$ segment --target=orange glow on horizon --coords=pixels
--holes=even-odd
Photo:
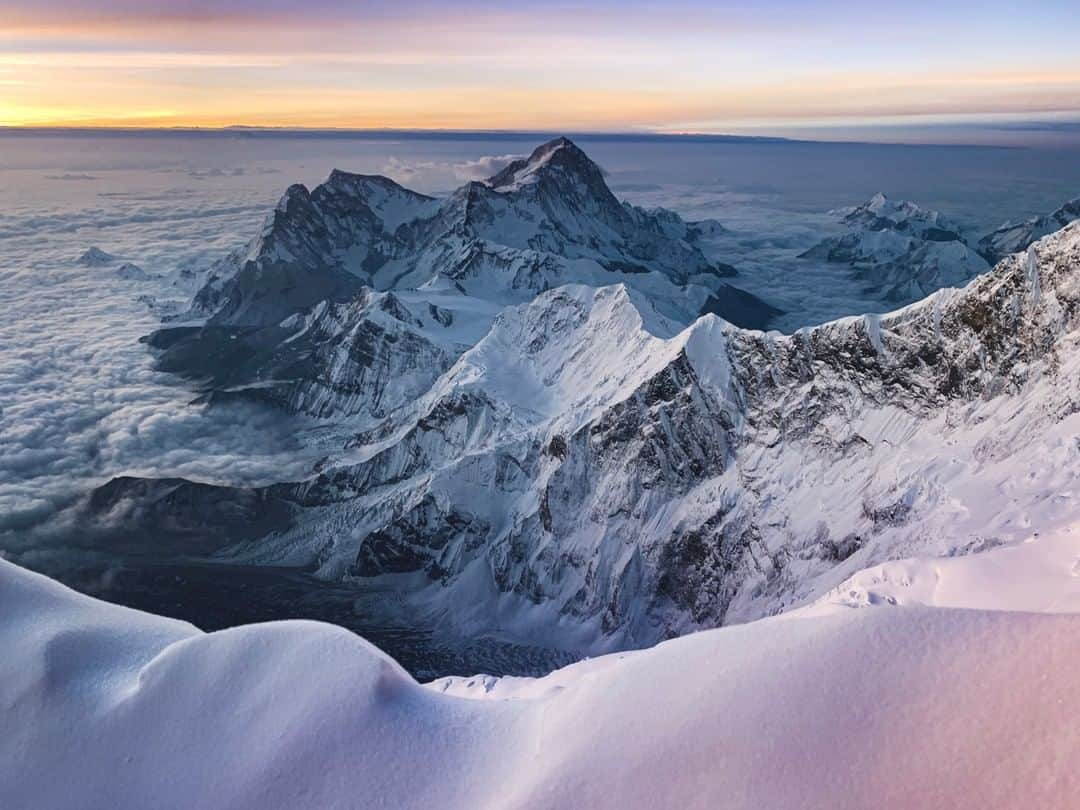
[[[369,18],[329,19],[327,7],[303,14],[177,13],[168,8],[141,14],[5,10],[0,27],[0,126],[222,127],[231,125],[365,129],[722,130],[751,122],[785,126],[807,121],[1080,112],[1080,56],[1073,47],[1055,50],[1041,42],[1024,53],[984,38],[949,39],[945,48],[914,18],[908,31],[867,30],[886,39],[906,36],[903,54],[856,38],[848,49],[835,48],[835,32],[812,18],[712,12],[700,2],[681,15],[658,15],[632,5],[616,16],[599,8],[541,19],[525,5],[489,13],[463,7],[442,15],[408,14],[403,7]],[[917,36],[930,37],[922,50],[910,46]]]

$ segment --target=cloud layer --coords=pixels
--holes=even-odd
[[[478,158],[460,161],[406,160],[391,156],[383,168],[383,173],[405,186],[417,188],[450,190],[467,182],[484,180],[494,175],[511,162],[523,156],[510,154],[497,156],[482,156]]]

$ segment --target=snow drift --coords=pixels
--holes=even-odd
[[[952,588],[942,609],[921,590],[922,604],[893,605],[896,599],[845,601],[835,594],[813,608],[736,627],[698,633],[645,650],[584,661],[540,679],[450,679],[422,686],[370,644],[340,628],[309,622],[282,622],[204,634],[192,626],[96,601],[0,560],[0,695],[4,733],[0,738],[0,806],[8,808],[449,808],[868,808],[1069,808],[1080,790],[1080,679],[1080,615],[1008,611],[1018,590],[1005,589],[994,610],[965,608],[964,588]],[[1016,571],[1029,593],[1054,592],[1057,607],[1077,609],[1079,535],[1068,527],[1054,536],[949,563],[959,568],[998,556],[1001,571]]]

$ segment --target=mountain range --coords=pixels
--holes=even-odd
[[[959,286],[989,268],[987,261],[968,245],[959,226],[938,212],[926,210],[908,201],[895,202],[880,193],[862,205],[838,212],[846,232],[839,236],[827,238],[804,253],[802,257],[850,265],[857,280],[884,301],[896,303],[920,299],[943,287]]]
[[[162,369],[197,381],[200,401],[256,400],[319,423],[325,456],[305,478],[249,490],[184,481],[118,478],[94,493],[84,508],[86,526],[120,525],[131,534],[169,535],[195,553],[232,561],[304,568],[328,580],[377,584],[449,631],[537,640],[581,654],[653,643],[691,630],[754,619],[818,598],[857,570],[900,556],[964,554],[1014,542],[1059,518],[1054,489],[1080,471],[1071,437],[1077,432],[1077,306],[1080,295],[1080,226],[1071,225],[1000,260],[992,270],[943,216],[880,196],[841,215],[849,233],[812,249],[820,259],[843,262],[888,296],[930,295],[893,313],[846,318],[789,334],[760,331],[776,310],[738,287],[738,269],[706,257],[698,242],[721,225],[621,203],[609,192],[601,169],[567,139],[556,139],[483,182],[469,183],[443,200],[415,194],[385,178],[335,172],[314,191],[292,185],[253,242],[203,273],[189,311],[147,339]],[[984,506],[1004,490],[1009,496],[994,512]]]

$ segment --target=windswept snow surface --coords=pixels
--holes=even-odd
[[[1080,615],[1010,611],[1014,588],[985,605],[990,589],[975,587],[970,596],[982,609],[826,603],[798,613],[689,636],[647,650],[584,661],[537,680],[473,678],[419,685],[392,660],[358,637],[332,625],[296,621],[254,625],[205,635],[189,625],[98,602],[0,560],[0,695],[4,733],[0,737],[0,806],[8,808],[387,808],[786,808],[1071,808],[1080,789],[1080,678]],[[1074,609],[1080,534],[1065,529],[1054,537],[955,561],[945,602],[967,607],[966,585],[994,569],[1024,580],[1026,591],[1056,590]],[[1002,559],[1009,553],[1057,560],[1044,571]]]

